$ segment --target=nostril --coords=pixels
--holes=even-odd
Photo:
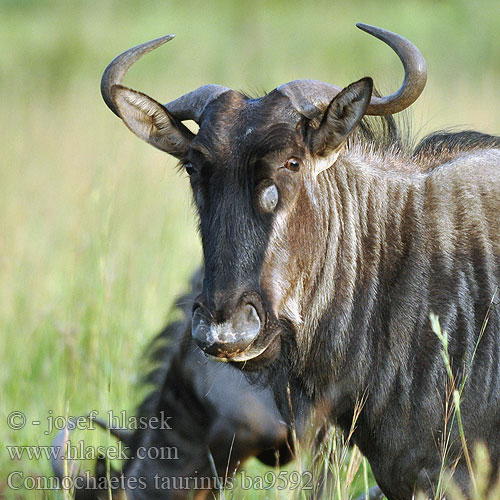
[[[261,329],[261,321],[258,312],[254,305],[248,303],[240,305],[228,320],[221,322],[215,322],[210,314],[202,306],[194,307],[192,318],[192,337],[196,344],[208,354],[219,357],[225,357],[244,350],[255,340],[259,334]]]
[[[233,328],[236,333],[246,338],[254,338],[259,333],[261,325],[260,319],[256,309],[252,304],[246,304],[234,315],[232,322]]]
[[[198,307],[194,309],[192,316],[192,324],[193,328],[195,328],[204,321],[202,316],[201,311],[199,307]]]
[[[200,307],[198,307],[193,311],[192,318],[192,336],[198,345],[203,349],[211,343],[210,338],[210,323],[205,316],[204,316]]]

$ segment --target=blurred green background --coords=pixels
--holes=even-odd
[[[99,95],[101,71],[116,54],[133,45],[172,32],[177,38],[135,65],[125,82],[164,102],[206,83],[218,83],[255,94],[297,78],[313,78],[343,85],[369,74],[384,93],[399,87],[403,69],[390,49],[353,26],[358,20],[399,32],[417,44],[428,61],[429,85],[411,113],[416,135],[444,127],[474,128],[488,133],[500,133],[500,1],[424,0],[263,1],[41,0],[0,0],[0,86],[2,99],[0,185],[0,445],[0,498],[40,498],[41,492],[11,492],[4,482],[9,472],[17,469],[28,475],[50,474],[47,460],[11,460],[4,445],[49,445],[53,437],[44,433],[49,410],[55,415],[82,414],[96,408],[100,413],[133,409],[143,393],[135,387],[141,368],[141,350],[166,321],[174,298],[186,288],[188,277],[201,260],[186,176],[175,173],[175,161],[135,138],[105,106]],[[24,412],[29,422],[23,430],[8,429],[6,415],[15,410]],[[31,420],[41,420],[42,426],[30,425]]]

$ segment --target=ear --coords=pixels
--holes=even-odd
[[[180,159],[185,157],[191,142],[195,135],[189,129],[176,119],[159,103],[145,94],[120,85],[113,85],[111,89],[111,96],[120,116],[129,129],[139,137],[155,147]]]
[[[312,153],[316,156],[324,158],[329,158],[340,150],[340,147],[355,128],[363,117],[370,102],[373,86],[373,82],[371,78],[367,77],[349,85],[333,98],[323,116],[322,121],[318,129],[313,132],[312,141]],[[336,158],[336,156],[330,164],[331,165]]]

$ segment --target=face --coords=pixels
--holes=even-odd
[[[259,100],[248,100],[237,93],[229,92],[222,96],[213,108],[208,110],[204,122],[182,162],[190,177],[194,201],[198,210],[205,265],[203,292],[197,299],[193,312],[193,336],[198,345],[209,354],[223,360],[255,366],[271,360],[279,353],[282,329],[291,322],[280,310],[275,277],[278,260],[289,254],[283,239],[284,227],[303,190],[308,156],[301,117],[288,106],[284,97],[273,93]],[[276,244],[280,230],[280,247]]]
[[[287,97],[276,90],[259,99],[249,99],[234,91],[225,92],[207,106],[200,121],[199,133],[195,135],[150,97],[120,86],[113,86],[112,91],[115,106],[129,128],[151,144],[177,157],[190,177],[194,201],[197,208],[204,255],[204,285],[193,309],[192,332],[195,342],[207,353],[222,361],[229,361],[248,368],[261,367],[279,354],[284,332],[298,334],[308,293],[321,264],[321,239],[330,224],[325,207],[326,200],[319,193],[318,184],[327,182],[322,171],[332,167],[347,137],[364,115],[371,95],[371,79],[363,79],[347,87],[332,100],[319,119],[312,121],[301,115]]]

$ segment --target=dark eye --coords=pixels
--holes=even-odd
[[[188,175],[190,176],[192,175],[194,171],[194,168],[192,164],[193,163],[187,162],[183,164],[185,170]]]
[[[300,164],[298,160],[294,158],[290,158],[292,159],[288,159],[284,164],[284,167],[293,172],[297,172],[299,170],[300,166]]]

